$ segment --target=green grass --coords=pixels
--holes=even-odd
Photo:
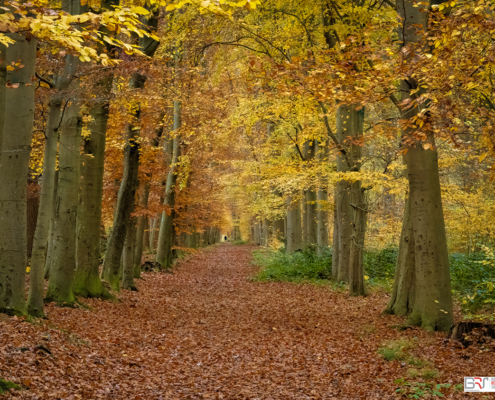
[[[381,347],[377,351],[385,360],[390,361],[400,361],[405,360],[410,357],[408,350],[412,349],[416,343],[411,339],[400,339],[387,342]]]
[[[9,392],[11,389],[18,390],[22,389],[21,386],[14,383],[10,381],[0,378],[0,394],[2,394],[6,392]]]

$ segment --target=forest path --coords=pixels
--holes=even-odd
[[[386,302],[385,295],[372,295],[365,298],[350,298],[325,286],[253,282],[249,278],[256,271],[250,261],[253,247],[224,244],[205,249],[183,261],[174,274],[148,273],[138,282],[139,292],[121,292],[121,302],[87,300],[92,310],[46,307],[50,320],[40,326],[9,318],[0,321],[0,377],[23,382],[31,389],[17,393],[17,398],[94,399],[333,399],[392,399],[396,386],[392,381],[406,375],[405,363],[384,361],[377,353],[378,345],[389,339],[414,335],[425,342],[416,351],[428,351],[427,356],[444,373],[442,381],[461,382],[462,373],[470,373],[467,363],[443,344],[443,336],[427,334],[418,330],[400,332],[390,327],[401,320],[379,315]],[[42,351],[14,351],[11,347],[34,346],[41,343],[50,349],[53,357]],[[479,366],[486,355],[475,355]]]

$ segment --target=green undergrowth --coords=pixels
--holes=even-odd
[[[10,381],[0,378],[0,394],[3,394],[11,391],[11,389],[17,390],[21,390],[22,389],[21,386]]]
[[[238,239],[240,240],[233,241],[232,244],[235,245],[245,245],[249,243],[249,241],[247,240]]]
[[[387,361],[394,361],[399,362],[403,365],[408,367],[406,371],[407,377],[403,377],[394,381],[396,385],[396,393],[403,398],[419,399],[423,398],[442,397],[446,394],[458,389],[450,384],[444,384],[436,382],[441,376],[440,371],[433,366],[432,362],[421,358],[416,357],[410,353],[417,345],[416,340],[409,338],[403,338],[401,339],[388,341],[383,344],[377,351],[380,356]]]
[[[264,281],[318,282],[328,282],[331,278],[331,253],[329,249],[321,255],[317,255],[314,251],[303,251],[290,254],[284,251],[264,250],[258,250],[253,252],[254,261],[255,265],[262,267],[256,277],[257,280]]]
[[[473,313],[479,310],[495,308],[495,256],[488,251],[469,254],[452,253],[449,257],[453,295],[460,301],[464,313]],[[254,263],[261,268],[256,276],[257,281],[280,281],[329,283],[331,279],[332,257],[332,248],[326,248],[321,255],[317,255],[315,251],[310,249],[290,254],[286,253],[283,249],[279,250],[266,249],[253,251]],[[366,251],[364,255],[364,266],[366,283],[370,290],[384,290],[388,292],[392,289],[398,251],[397,247],[390,246],[384,249],[376,250],[371,249]]]

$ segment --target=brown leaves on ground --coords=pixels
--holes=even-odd
[[[457,342],[446,340],[444,334],[429,334],[414,328],[400,332],[392,327],[403,322],[398,318],[380,315],[387,301],[386,296],[376,294],[363,298],[352,298],[323,286],[250,282],[249,277],[255,271],[250,262],[252,247],[223,245],[202,252],[181,263],[175,274],[145,273],[143,281],[138,281],[139,292],[122,292],[120,302],[86,300],[91,309],[72,309],[47,306],[48,321],[33,324],[15,317],[2,316],[0,320],[0,377],[24,385],[28,390],[14,392],[6,397],[21,399],[295,399],[386,399],[396,397],[394,380],[407,376],[408,364],[402,361],[385,361],[376,351],[386,341],[402,338],[417,338],[411,353],[440,371],[437,383],[462,384],[464,376],[489,376],[494,374],[495,356],[474,346],[464,350]],[[466,398],[470,395],[449,390],[445,398]]]

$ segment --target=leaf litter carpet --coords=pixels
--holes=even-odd
[[[119,302],[85,300],[91,309],[70,309],[47,305],[48,320],[30,323],[21,318],[0,316],[0,377],[22,384],[27,389],[3,395],[10,399],[311,399],[396,399],[394,380],[406,376],[407,365],[403,362],[383,360],[377,353],[378,346],[388,340],[409,337],[417,342],[413,355],[426,359],[441,372],[436,382],[460,384],[463,376],[494,376],[495,354],[474,348],[463,349],[456,343],[446,339],[444,334],[429,334],[413,328],[400,332],[393,327],[403,321],[399,318],[380,315],[388,298],[383,294],[373,294],[364,298],[352,298],[324,286],[253,282],[249,278],[256,272],[250,261],[253,246],[221,245],[206,249],[182,262],[174,274],[148,273],[138,283],[139,292],[121,292]],[[469,398],[467,394],[449,391],[445,398]]]

